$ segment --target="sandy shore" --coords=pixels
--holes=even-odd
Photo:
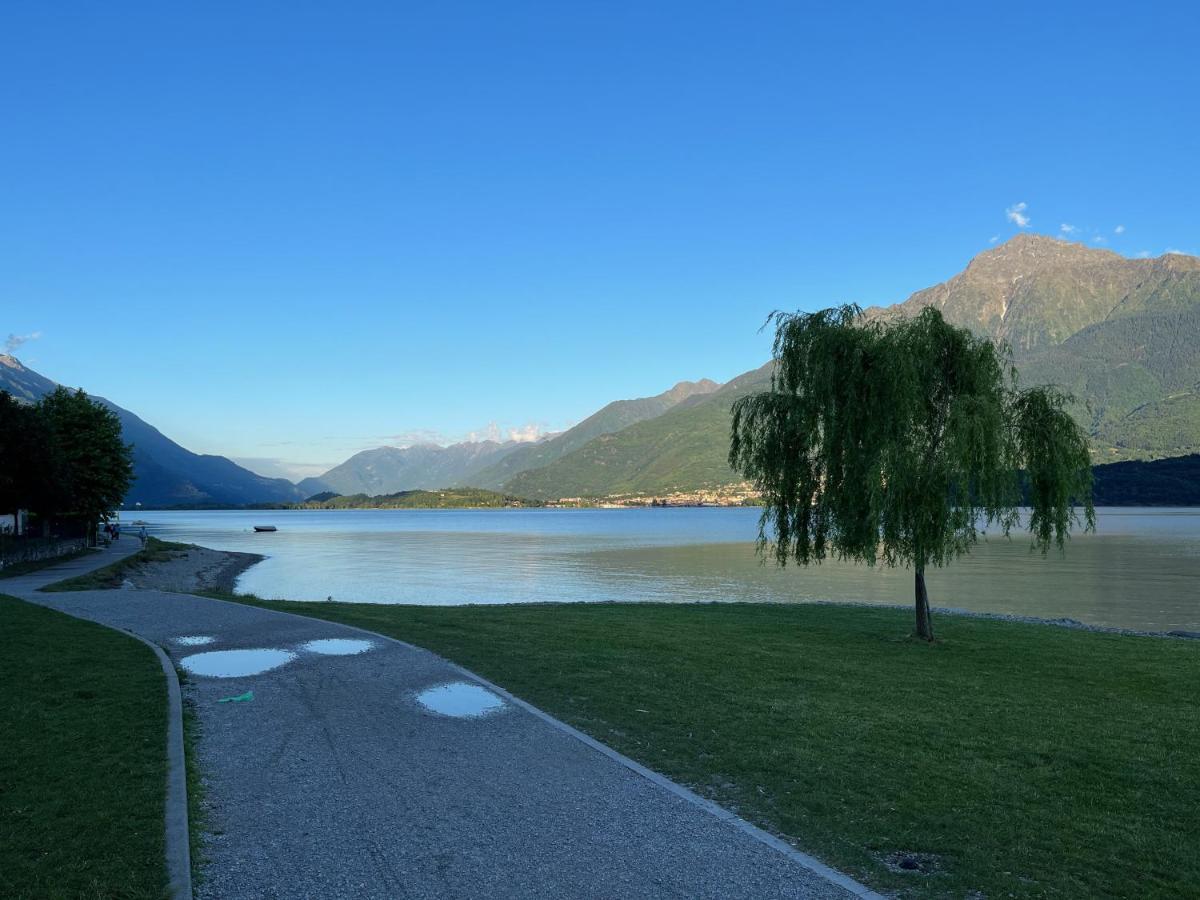
[[[244,571],[264,559],[262,555],[256,554],[215,550],[192,545],[187,551],[171,551],[171,559],[149,563],[127,577],[135,588],[180,592],[193,592],[202,590],[232,592],[237,578]]]

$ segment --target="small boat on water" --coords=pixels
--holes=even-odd
[[[272,525],[255,525],[253,527],[255,532],[276,532],[277,530],[276,526]]]

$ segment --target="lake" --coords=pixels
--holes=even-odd
[[[680,508],[676,509],[576,510],[149,511],[142,513],[152,535],[216,548],[265,554],[269,558],[240,576],[237,590],[271,598],[444,605],[546,601],[726,601],[793,602],[837,600],[911,604],[912,572],[831,562],[807,568],[758,563],[754,548],[759,510],[751,508]],[[1072,537],[1064,555],[1030,553],[1027,535],[991,537],[947,569],[933,570],[927,577],[932,604],[978,611],[1076,619],[1090,623],[1149,630],[1200,630],[1200,509],[1099,509],[1097,533]],[[277,533],[255,534],[254,524],[275,524]],[[125,512],[126,524],[139,514]]]

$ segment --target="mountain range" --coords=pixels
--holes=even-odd
[[[1171,252],[1154,259],[1130,259],[1109,251],[1036,235],[1021,235],[976,257],[962,273],[941,284],[918,292],[893,308],[867,310],[867,316],[910,314],[929,304],[938,308],[949,321],[1010,344],[1024,384],[1059,384],[1076,397],[1073,414],[1090,435],[1099,461],[1185,455],[1200,450],[1200,258]]]
[[[1200,258],[1171,253],[1152,259],[1129,259],[1112,252],[1042,236],[1022,234],[973,258],[963,272],[896,305],[865,310],[866,318],[911,315],[926,306],[936,306],[949,321],[1011,346],[1022,384],[1059,384],[1076,398],[1071,410],[1091,438],[1095,462],[1172,457],[1200,452]],[[770,364],[736,378],[709,396],[595,440],[542,467],[529,469],[490,487],[537,499],[579,495],[648,494],[730,485],[740,479],[726,464],[730,403],[739,396],[768,388]]]
[[[914,314],[925,306],[936,306],[949,321],[1010,345],[1023,384],[1059,384],[1076,398],[1071,410],[1091,438],[1096,462],[1181,456],[1200,451],[1200,258],[1171,253],[1152,259],[1129,259],[1112,252],[1047,237],[1022,234],[975,257],[961,273],[898,304],[865,310],[866,318]],[[486,486],[533,498],[664,493],[734,484],[740,479],[726,464],[730,403],[739,396],[769,387],[770,364],[734,379],[712,395],[594,440],[548,463]]]
[[[1200,452],[1200,258],[1171,253],[1152,259],[1129,259],[1112,252],[1044,236],[1022,234],[973,258],[962,272],[895,305],[865,310],[868,319],[910,315],[929,305],[938,308],[949,321],[1011,346],[1023,384],[1059,384],[1076,397],[1071,410],[1091,438],[1096,462],[1173,457]],[[567,431],[532,442],[469,442],[445,446],[382,447],[358,453],[321,476],[298,483],[258,476],[222,457],[196,455],[175,444],[136,416],[104,400],[121,418],[127,439],[134,443],[138,481],[130,498],[149,504],[287,502],[320,493],[381,495],[410,490],[458,487],[484,488],[539,500],[576,496],[650,495],[726,486],[741,480],[727,465],[730,404],[740,396],[770,387],[770,362],[721,385],[709,380],[682,382],[657,396],[612,402]],[[33,400],[55,385],[10,357],[0,356],[0,388]]]
[[[344,495],[362,494],[375,496],[413,490],[429,490],[467,484],[473,486],[476,473],[524,446],[519,441],[466,442],[445,446],[429,443],[422,443],[402,448],[386,446],[360,452],[318,477],[304,479],[297,486],[306,497],[328,492]]]
[[[306,496],[329,491],[344,495],[361,493],[373,496],[401,491],[450,487],[472,487],[497,489],[521,473],[549,465],[598,438],[661,415],[672,408],[716,392],[721,385],[707,379],[694,382],[684,381],[654,397],[614,401],[566,431],[536,441],[516,442],[463,442],[444,447],[433,444],[419,444],[404,448],[384,447],[360,452],[317,478],[304,479],[298,486]]]
[[[133,444],[134,483],[126,499],[129,506],[139,503],[148,506],[194,505],[232,506],[259,503],[283,503],[303,499],[297,487],[285,479],[262,477],[221,456],[196,454],[180,446],[134,414],[101,397],[92,397],[116,414],[121,423],[124,441]],[[12,355],[0,354],[0,389],[23,401],[33,402],[58,387],[56,383],[26,367]]]

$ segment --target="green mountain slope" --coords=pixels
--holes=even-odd
[[[484,488],[499,488],[519,473],[549,465],[600,436],[617,432],[634,424],[654,418],[679,405],[712,394],[721,386],[707,378],[696,382],[681,381],[667,391],[653,397],[614,401],[568,430],[550,439],[524,445],[483,470],[468,477],[471,485]]]
[[[927,305],[937,306],[950,321],[1012,345],[1023,384],[1059,384],[1078,397],[1073,412],[1092,438],[1098,462],[1126,458],[1143,459],[1200,452],[1200,259],[1171,253],[1155,259],[1128,259],[1117,254],[1037,235],[1021,235],[974,258],[959,276],[915,294],[896,306],[866,310],[868,318],[914,314]],[[599,437],[538,468],[529,469],[492,485],[518,495],[540,498],[664,493],[734,483],[740,479],[725,464],[729,433],[729,406],[738,395],[768,387],[768,366],[734,380],[714,394],[689,400],[657,417]]]
[[[1058,384],[1076,396],[1073,415],[1089,433],[1099,461],[1111,458],[1152,458],[1200,451],[1200,258],[1170,253],[1155,259],[1129,259],[1110,252],[1037,235],[1022,235],[979,255],[960,274],[893,307],[868,309],[867,315],[881,317],[914,313],[927,304],[938,307],[950,321],[999,340],[1010,342],[1023,384]]]
[[[1034,356],[1021,365],[1022,380],[1028,383],[1060,383],[1078,398],[1073,413],[1091,435],[1099,456],[1137,458],[1181,455],[1200,451],[1200,300],[1187,310],[1119,317],[1084,329],[1049,351]]]
[[[1200,259],[1171,253],[1155,259],[1128,259],[1115,253],[1043,236],[1022,234],[973,258],[963,272],[938,285],[916,292],[902,303],[889,307],[867,309],[867,317],[885,317],[901,314],[911,315],[928,305],[940,309],[947,320],[1012,345],[1017,362],[1056,346],[1087,327],[1103,322],[1148,313],[1162,313],[1192,308],[1200,298]]]
[[[713,393],[687,401],[656,417],[594,439],[544,467],[520,473],[503,485],[508,493],[539,499],[573,496],[605,496],[624,493],[668,493],[672,491],[717,486],[741,481],[726,463],[730,424],[729,408],[734,400],[752,391],[765,389],[769,385],[770,364],[736,379]]]

